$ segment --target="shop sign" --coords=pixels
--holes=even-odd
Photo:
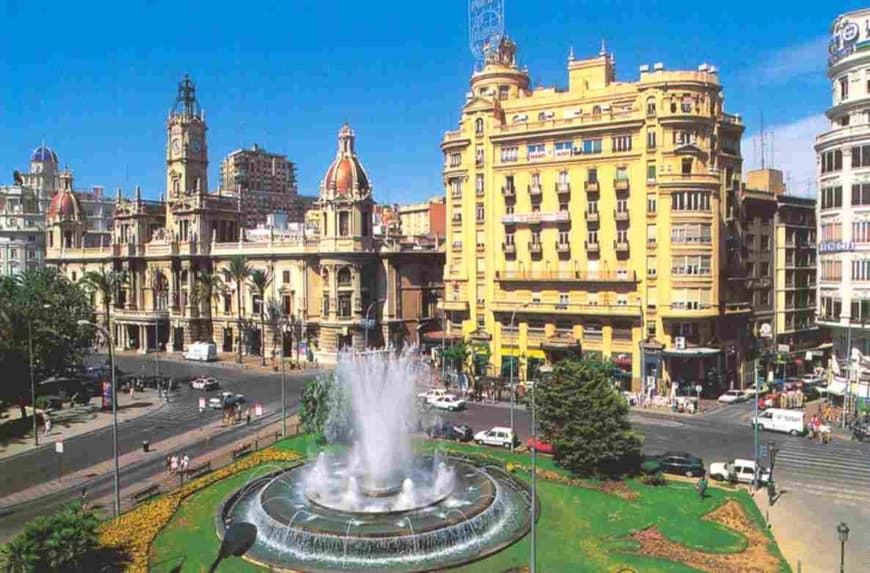
[[[854,243],[850,241],[828,241],[819,243],[819,251],[823,253],[850,252],[854,251],[855,249]]]
[[[778,352],[786,353],[790,352],[790,345],[786,344],[778,344],[777,348]]]

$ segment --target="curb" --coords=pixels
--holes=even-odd
[[[36,495],[29,499],[5,505],[0,505],[0,515],[15,511],[18,508],[26,505],[42,497],[55,496],[76,490],[112,475],[112,470],[78,481],[73,484],[61,487],[56,490]],[[174,448],[181,448],[185,446],[191,446],[203,442],[216,436],[231,432],[235,428],[246,427],[245,426],[230,426],[206,438],[178,445]],[[260,425],[266,426],[272,423],[271,419],[274,415],[280,421],[280,411],[274,411],[260,419]],[[152,459],[143,459],[122,467],[122,470],[137,468],[148,463],[154,463]],[[90,468],[83,468],[78,472],[85,472]],[[298,413],[294,411],[287,414],[295,415]],[[7,497],[15,496],[14,493]]]
[[[8,460],[12,460],[53,445],[55,440],[47,442],[41,442],[39,446],[10,455],[0,457],[0,462],[4,462]],[[73,440],[85,437],[104,431],[112,426],[111,419],[107,425],[98,428],[94,428],[85,432],[62,438],[62,441]],[[164,401],[158,407],[151,411],[129,419],[125,420],[119,422],[119,426],[124,423],[145,418],[160,411],[168,404]]]

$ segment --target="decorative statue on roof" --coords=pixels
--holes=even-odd
[[[496,46],[489,45],[485,47],[485,62],[487,65],[492,64],[497,64],[510,67],[515,67],[516,44],[510,40],[507,36],[503,36]]]

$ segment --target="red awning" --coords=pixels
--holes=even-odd
[[[428,342],[433,342],[442,340],[442,330],[437,331],[430,331],[421,333],[422,339]],[[444,341],[451,341],[463,338],[459,335],[453,335],[449,334],[444,336]]]

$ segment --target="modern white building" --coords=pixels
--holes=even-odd
[[[828,76],[831,80],[833,105],[825,112],[830,122],[830,130],[817,137],[815,147],[818,158],[818,261],[818,323],[830,328],[836,356],[841,359],[850,355],[849,347],[870,356],[870,8],[840,15],[832,25],[828,64]],[[866,393],[867,385],[855,383],[851,392]]]

